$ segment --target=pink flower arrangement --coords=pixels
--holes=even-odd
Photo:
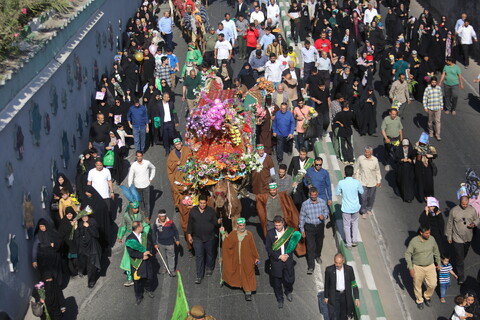
[[[19,34],[18,33],[14,33],[14,37],[17,38],[18,38]]]
[[[27,13],[27,9],[26,8],[22,8],[21,11],[22,14],[26,15]]]
[[[44,286],[44,282],[40,282],[36,284],[35,287],[38,291],[39,290],[43,288]]]

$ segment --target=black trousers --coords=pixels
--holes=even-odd
[[[465,280],[464,265],[464,261],[466,256],[467,256],[470,246],[470,242],[462,243],[453,242],[453,247],[455,254],[455,264],[457,271],[458,279],[461,280]]]
[[[89,284],[93,283],[92,284],[96,282],[97,271],[98,271],[96,267],[93,263],[93,259],[86,255],[80,254],[78,260],[79,274],[83,274],[87,273],[88,282]]]
[[[145,290],[150,291],[151,291],[151,282],[149,279],[145,278],[141,278],[140,280],[134,280],[134,287],[135,295],[136,299],[143,299],[143,294]]]
[[[462,44],[462,49],[464,57],[464,65],[468,67],[469,65],[470,49],[472,46],[473,45],[466,44]]]
[[[173,142],[173,140],[175,137],[175,125],[173,121],[169,121],[162,124],[163,130],[162,129],[163,141],[163,145],[166,151],[170,153],[170,147]]]
[[[341,154],[343,158],[343,161],[352,162],[353,162],[353,153],[352,136],[348,137],[339,137],[340,140]]]
[[[295,280],[295,276],[294,269],[292,266],[291,270],[285,266],[284,265],[282,277],[281,278],[277,277],[271,277],[274,279],[272,279],[275,296],[278,302],[283,302],[284,300],[284,293],[287,294],[293,292],[293,285]]]
[[[316,225],[305,223],[304,227],[306,236],[307,253],[307,265],[309,269],[315,269],[315,258],[320,257],[323,246],[324,234],[325,224],[323,223]]]
[[[140,209],[145,213],[146,217],[150,218],[151,213],[150,212],[150,197],[151,189],[149,185],[148,187],[144,188],[136,188],[139,194],[140,198]]]
[[[215,238],[211,239],[211,240],[204,242],[198,239],[193,239],[193,247],[195,251],[196,267],[196,272],[197,278],[203,278],[205,269],[209,270],[213,270],[214,266],[215,242]]]
[[[347,308],[346,295],[344,290],[342,293],[336,291],[334,305],[330,304],[331,303],[328,304],[329,314],[329,319],[332,320],[347,320]]]

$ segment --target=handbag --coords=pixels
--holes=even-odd
[[[50,210],[53,211],[59,211],[59,201],[57,201],[53,200],[50,205]]]
[[[311,121],[309,125],[306,129],[304,134],[304,138],[309,139],[316,138],[317,136],[317,131],[315,127],[315,125],[312,125]]]
[[[31,308],[33,315],[37,317],[41,317],[43,315],[44,309],[43,303],[34,301],[31,301]]]
[[[104,166],[113,166],[114,164],[114,152],[112,150],[108,150],[105,155],[103,159],[103,162]]]

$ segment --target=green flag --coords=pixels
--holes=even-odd
[[[178,284],[176,298],[175,308],[172,315],[171,320],[185,320],[188,314],[189,310],[189,308],[188,303],[186,298],[182,281],[181,274],[178,270],[177,273]]]

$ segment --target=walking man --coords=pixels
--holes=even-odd
[[[138,150],[136,153],[136,161],[132,163],[130,167],[127,181],[127,185],[130,186],[133,184],[140,196],[140,208],[145,214],[148,223],[150,220],[150,193],[151,191],[150,186],[155,176],[156,169],[154,165],[149,161],[144,159],[144,155],[142,151]]]
[[[358,224],[359,212],[361,208],[359,194],[363,194],[364,190],[360,181],[353,178],[354,169],[350,164],[344,168],[345,179],[340,181],[337,186],[336,194],[342,196],[342,206],[341,206],[346,245],[347,250],[357,246]]]
[[[336,320],[346,320],[350,317],[353,317],[354,309],[354,303],[357,308],[360,306],[359,293],[358,287],[355,280],[355,276],[353,268],[345,263],[344,257],[341,253],[337,253],[334,257],[334,265],[328,266],[325,270],[325,288],[324,292],[325,296],[324,300],[328,307],[329,313],[329,319]]]
[[[136,99],[133,105],[128,109],[127,118],[129,126],[133,131],[135,149],[141,151],[145,151],[146,139],[146,133],[149,132],[147,108],[143,105]]]
[[[158,28],[161,33],[162,36],[165,41],[166,47],[167,48],[173,49],[174,48],[173,41],[173,34],[172,30],[173,22],[171,17],[170,16],[170,11],[166,10],[163,17],[159,20],[158,24]]]
[[[405,74],[399,74],[398,80],[394,81],[389,92],[389,96],[394,106],[397,106],[399,115],[405,112],[405,103],[410,104],[408,84],[405,78]]]
[[[295,128],[295,121],[292,113],[288,109],[287,103],[282,103],[280,107],[280,112],[275,113],[275,118],[273,122],[273,136],[277,138],[277,145],[276,150],[278,163],[283,163],[283,153],[286,152],[291,153],[291,149],[293,144],[293,136]]]
[[[266,248],[271,264],[271,275],[275,295],[277,300],[279,309],[283,309],[284,297],[284,293],[288,301],[292,302],[293,298],[292,294],[293,290],[293,285],[295,281],[294,265],[293,254],[287,254],[285,253],[289,243],[291,232],[293,228],[288,227],[288,231],[285,227],[284,219],[277,215],[274,219],[274,227],[267,232],[265,244]]]
[[[158,213],[158,216],[155,220],[153,226],[153,231],[154,247],[160,251],[165,260],[165,263],[161,262],[161,269],[166,271],[161,273],[166,273],[168,272],[171,277],[176,277],[175,264],[175,245],[178,246],[180,245],[179,236],[178,230],[174,222],[167,217],[166,210],[160,209]],[[164,267],[168,267],[168,270],[165,270]]]
[[[304,184],[309,188],[316,187],[319,197],[326,201],[329,207],[332,203],[332,196],[331,183],[329,174],[327,170],[322,169],[323,163],[323,159],[320,157],[316,157],[314,161],[314,165],[306,170],[306,174],[304,178]]]
[[[438,246],[434,238],[430,236],[430,226],[421,226],[419,230],[419,235],[415,237],[411,240],[405,253],[405,257],[408,269],[413,280],[414,290],[417,306],[420,310],[424,308],[424,304],[430,307],[431,305],[431,298],[437,284],[437,274],[436,269],[441,269],[440,268],[441,261]],[[422,284],[425,280],[426,290],[424,294],[422,294]],[[435,266],[434,261],[437,265],[437,268]]]
[[[432,137],[434,136],[433,123],[435,120],[435,136],[438,141],[442,140],[440,135],[441,129],[441,112],[443,108],[443,93],[441,87],[437,85],[437,79],[435,76],[430,79],[430,85],[426,89],[424,93],[423,100],[424,111],[428,113],[428,124],[429,136]]]
[[[464,86],[463,81],[461,70],[455,63],[454,59],[451,57],[447,57],[447,63],[444,67],[440,80],[439,85],[440,86],[444,83],[445,99],[446,103],[445,107],[446,109],[445,114],[449,114],[456,115],[456,109],[458,97],[458,87],[463,90]]]
[[[363,187],[363,192],[361,195],[361,206],[360,213],[364,219],[369,215],[373,214],[373,207],[377,188],[381,186],[381,174],[378,159],[372,154],[374,149],[370,146],[366,146],[364,150],[364,155],[359,156],[356,161],[354,167],[354,178],[360,181]]]
[[[309,198],[302,205],[300,213],[300,218],[299,227],[303,238],[306,238],[307,252],[307,274],[312,274],[315,267],[315,263],[314,259],[316,259],[317,263],[321,264],[321,252],[323,247],[324,233],[326,220],[328,219],[329,211],[326,201],[318,197],[318,190],[314,187],[309,188]]]
[[[213,275],[215,247],[215,228],[220,227],[221,219],[217,219],[216,213],[214,209],[207,206],[207,196],[203,194],[199,196],[199,204],[191,209],[188,222],[187,231],[187,239],[190,244],[192,244],[195,251],[196,265],[196,278],[195,283],[200,284],[204,276],[206,268],[206,275],[209,276]]]
[[[465,19],[464,24],[457,29],[457,32],[460,37],[462,49],[464,57],[464,63],[465,69],[468,69],[469,63],[470,50],[473,44],[473,41],[478,42],[477,38],[476,33],[473,27],[470,25],[469,20]]]
[[[222,278],[229,286],[243,288],[245,295],[245,301],[252,301],[252,292],[256,290],[256,284],[255,265],[259,263],[260,259],[255,243],[252,232],[246,230],[246,218],[237,218],[237,230],[234,230],[224,238],[222,246],[222,251],[223,273]],[[219,229],[221,233],[226,234],[223,227]]]
[[[469,203],[469,199],[467,195],[460,197],[460,204],[451,209],[446,228],[446,234],[448,242],[451,244],[453,243],[453,247],[455,254],[455,264],[457,271],[459,285],[463,284],[465,280],[464,265],[464,260],[468,253],[473,236],[473,231],[480,222],[475,210]]]
[[[154,298],[154,294],[152,290],[153,271],[153,267],[151,263],[152,251],[153,248],[151,240],[146,232],[143,232],[143,222],[135,221],[132,226],[132,233],[127,238],[126,243],[127,251],[130,257],[131,271],[133,275],[135,296],[136,300],[135,305],[139,305],[143,299],[143,294],[145,290],[150,298]]]
[[[389,112],[389,116],[385,117],[382,122],[381,127],[381,132],[384,139],[385,155],[385,170],[390,171],[394,156],[396,148],[400,145],[400,143],[403,139],[403,126],[401,120],[398,116],[398,109],[392,108]]]

